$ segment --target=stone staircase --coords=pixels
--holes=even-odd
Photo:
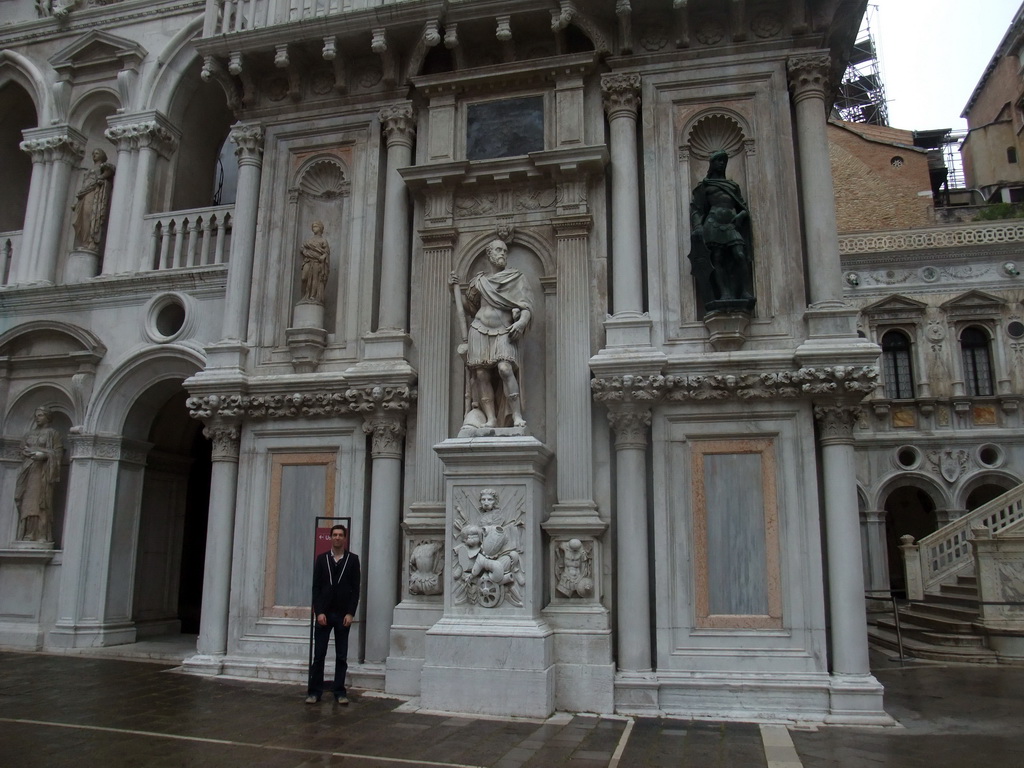
[[[959,575],[938,585],[938,589],[925,594],[924,600],[897,601],[904,654],[918,659],[993,664],[998,663],[997,655],[987,647],[985,635],[976,628],[974,623],[979,617],[979,603],[976,576]],[[869,642],[873,647],[899,653],[894,616],[890,610],[869,616]]]

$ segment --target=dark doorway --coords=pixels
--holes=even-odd
[[[890,580],[890,588],[895,591],[905,593],[906,588],[902,556],[899,549],[900,537],[909,534],[918,540],[936,530],[935,504],[929,495],[920,488],[910,486],[896,489],[890,493],[885,503],[887,552]]]

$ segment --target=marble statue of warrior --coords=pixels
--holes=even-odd
[[[314,221],[311,226],[313,236],[307,239],[302,245],[300,251],[302,260],[301,271],[301,303],[313,303],[322,305],[324,301],[325,290],[329,274],[329,268],[330,247],[323,235],[325,225],[320,221]]]
[[[482,423],[475,426],[492,427],[526,427],[521,400],[520,377],[521,358],[519,343],[530,327],[533,310],[533,301],[527,279],[519,270],[507,268],[507,246],[501,239],[495,239],[486,246],[486,253],[493,271],[489,274],[481,272],[471,279],[460,308],[472,319],[467,330],[465,357],[469,378],[471,412],[479,410],[483,415]],[[459,277],[452,272],[449,283],[459,286]],[[462,293],[455,291],[457,302]],[[467,417],[467,425],[473,420]]]
[[[51,414],[47,408],[37,408],[34,414],[34,425],[23,438],[22,453],[22,463],[17,476],[15,488],[15,502],[19,516],[17,540],[47,542],[52,540],[54,490],[60,478],[62,452],[63,448],[60,433],[50,426]]]
[[[693,273],[706,310],[729,309],[748,311],[754,306],[749,230],[749,211],[738,184],[726,178],[725,173],[729,157],[726,151],[717,151],[710,156],[707,176],[694,188],[690,206],[691,234],[691,251],[689,255]]]
[[[101,149],[97,148],[92,151],[94,166],[87,171],[72,207],[73,215],[74,249],[97,253],[101,251],[109,213],[110,197],[115,167],[107,161],[107,154]]]

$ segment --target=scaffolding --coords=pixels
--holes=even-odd
[[[877,6],[869,5],[866,12],[845,73],[841,82],[834,108],[843,121],[888,126],[888,113],[884,85],[881,77],[876,45],[872,27]]]

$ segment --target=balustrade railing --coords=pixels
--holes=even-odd
[[[840,254],[854,254],[900,250],[912,250],[986,244],[1024,242],[1024,220],[1007,220],[973,224],[953,225],[909,230],[842,235],[839,239]]]
[[[229,257],[232,225],[233,205],[228,205],[146,215],[146,231],[150,233],[151,241],[147,259],[142,268],[146,271],[201,267],[227,263]]]
[[[961,517],[916,542],[910,537],[901,538],[908,597],[912,599],[922,599],[925,592],[936,587],[940,583],[973,563],[973,554],[970,542],[973,538],[972,529],[983,526],[993,535],[1024,518],[1024,483],[999,497]]]
[[[16,256],[19,252],[22,240],[22,231],[12,231],[0,233],[0,279],[0,285],[6,285],[10,284],[10,280]]]
[[[206,37],[268,27],[273,25],[399,4],[416,0],[207,0],[208,8],[204,31]]]

